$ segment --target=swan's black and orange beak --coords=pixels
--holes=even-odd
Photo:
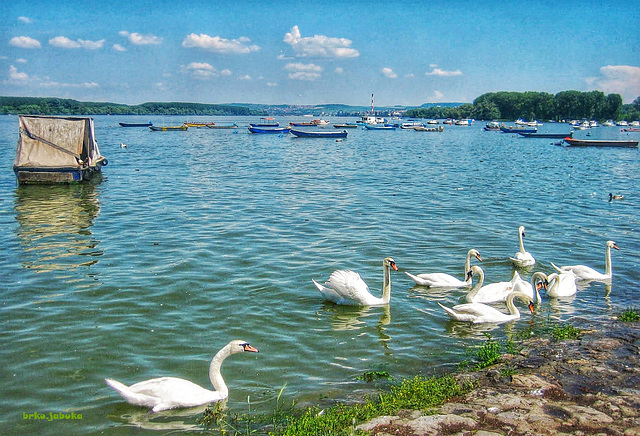
[[[390,265],[393,270],[398,271],[398,268],[395,262],[394,261],[390,261]]]
[[[482,262],[482,259],[479,253],[474,257],[476,257],[478,261]]]
[[[534,312],[534,305],[533,301],[530,301],[528,305],[528,307],[531,313],[533,314]]]
[[[548,282],[545,280],[541,280],[536,283],[536,290],[539,291],[540,291],[543,287],[546,292],[548,289]]]
[[[246,342],[243,346],[244,351],[249,352],[254,352],[258,353],[259,351],[258,349],[254,347],[247,343]]]
[[[615,243],[613,246],[614,249],[619,250],[619,248]]]

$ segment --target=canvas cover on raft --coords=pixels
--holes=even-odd
[[[88,117],[69,117],[20,115],[19,119],[20,133],[14,165],[14,169],[27,168],[78,168],[99,168],[101,163],[105,159],[101,155],[94,134],[94,128],[93,119]]]

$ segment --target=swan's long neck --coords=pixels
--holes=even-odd
[[[535,301],[533,301],[537,304],[540,304],[542,302],[538,287],[537,288],[536,282],[538,278],[542,280],[548,280],[547,275],[542,272],[535,272],[532,276],[531,280],[534,292]]]
[[[525,251],[523,241],[523,232],[519,232],[519,242],[520,252],[525,253]]]
[[[472,301],[475,297],[481,288],[483,284],[484,280],[484,272],[481,270],[477,270],[478,278],[478,280],[469,293],[467,294],[466,299],[468,302],[472,302]]]
[[[520,316],[520,313],[518,309],[515,305],[514,300],[517,295],[517,293],[513,292],[507,296],[506,301],[506,305],[511,315],[515,315]]]
[[[225,398],[228,394],[228,389],[225,383],[221,374],[221,366],[223,362],[231,353],[230,347],[231,346],[227,345],[218,352],[213,358],[210,365],[209,372],[209,377],[212,384],[216,391],[220,393]]]
[[[471,251],[468,253],[466,257],[464,273],[463,277],[465,278],[464,282],[468,282],[472,279],[467,280],[466,278],[467,274],[470,269],[470,260],[472,255]]]
[[[383,265],[383,284],[382,299],[384,304],[388,304],[390,300],[391,288],[391,279],[390,266],[385,262]]]
[[[608,277],[612,277],[612,273],[611,252],[611,248],[608,244],[606,247],[605,258],[605,273]]]

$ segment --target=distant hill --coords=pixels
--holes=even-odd
[[[129,105],[106,102],[83,102],[71,99],[67,99],[43,97],[0,97],[0,114],[31,114],[54,115],[201,115],[221,115],[262,116],[266,115],[281,116],[299,116],[310,115],[318,117],[323,116],[360,116],[370,111],[370,106],[353,106],[341,104],[306,105],[271,105],[248,103],[209,104],[182,102],[149,102],[137,105]],[[462,103],[426,103],[421,106],[409,106],[375,107],[375,113],[380,116],[387,116],[398,115],[409,109],[436,107],[456,107]]]

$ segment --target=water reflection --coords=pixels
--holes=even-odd
[[[391,321],[390,309],[389,305],[380,307],[370,306],[344,306],[325,303],[323,309],[329,315],[329,319],[331,326],[334,331],[338,331],[359,330],[367,326],[366,319],[370,317],[379,315],[376,327],[378,338],[382,344],[386,347],[388,342],[391,338],[386,332],[386,327]]]
[[[25,255],[22,261],[24,267],[40,272],[71,269],[94,264],[102,253],[98,248],[99,242],[93,236],[90,229],[100,210],[95,184],[79,184],[75,185],[63,185],[19,186],[15,192],[15,211],[18,224],[17,234]]]
[[[562,319],[562,315],[573,315],[576,310],[573,303],[576,298],[576,294],[566,297],[556,298],[548,298],[549,304],[550,312],[558,318],[558,319]]]
[[[124,404],[117,406],[109,418],[113,421],[143,429],[162,431],[189,431],[202,430],[202,427],[195,423],[196,418],[201,418],[208,405],[198,406],[193,408],[179,409],[175,409],[154,413],[145,408],[134,407]]]

